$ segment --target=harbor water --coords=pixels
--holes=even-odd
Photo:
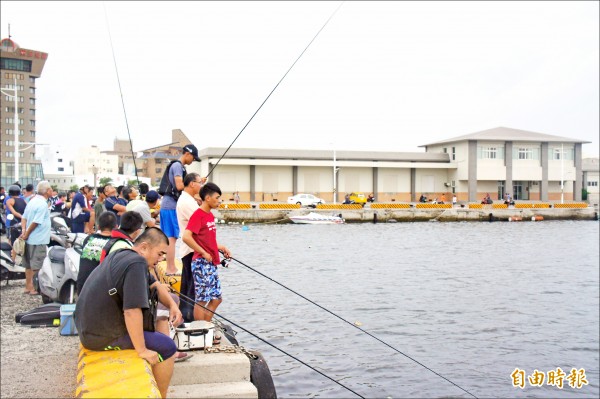
[[[218,225],[218,240],[230,248],[234,257],[316,302],[388,343],[406,355],[398,353],[356,329],[234,261],[221,274],[224,301],[218,311],[229,319],[316,368],[365,397],[471,397],[466,393],[404,355],[409,356],[478,397],[599,397],[599,223],[595,221],[552,221],[548,222],[486,223],[442,223],[436,222],[332,225]],[[350,392],[234,326],[241,345],[261,351],[266,358],[280,398],[325,397],[354,397]],[[540,387],[525,380],[524,388],[514,387],[511,375],[515,369],[523,370],[527,379],[536,370],[547,375]],[[573,368],[585,370],[585,383],[579,389],[570,387],[567,377]],[[563,389],[548,384],[548,373],[560,367],[565,373]]]

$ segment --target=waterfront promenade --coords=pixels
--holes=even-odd
[[[315,212],[325,215],[341,215],[348,223],[371,222],[406,222],[429,221],[451,222],[470,221],[507,221],[520,218],[524,221],[528,221],[537,216],[541,216],[543,220],[598,220],[598,205],[590,205],[583,203],[544,203],[523,201],[508,207],[501,203],[483,205],[475,203],[458,205],[446,204],[394,203],[384,204],[378,203],[368,204],[364,207],[357,205],[327,204],[314,208],[301,208],[292,204],[272,202],[250,203],[223,203],[219,209],[215,212],[215,216],[224,223],[292,223],[288,217]]]

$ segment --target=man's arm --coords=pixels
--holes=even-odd
[[[13,206],[15,201],[13,197],[6,202],[6,205],[9,210],[10,210],[11,214],[20,219],[22,219],[22,214],[16,211]]]
[[[183,317],[181,312],[178,306],[174,301],[169,293],[168,288],[164,285],[157,281],[150,286],[158,290],[158,298],[159,302],[169,309],[170,312],[169,319],[174,326],[180,325],[183,321]]]
[[[124,310],[124,318],[128,334],[130,337],[134,347],[140,357],[148,361],[152,365],[154,365],[161,361],[157,352],[147,349],[145,345],[145,341],[143,333],[143,319],[142,310],[138,307],[133,309],[128,309]]]
[[[39,223],[33,222],[32,222],[27,230],[23,229],[24,232],[21,237],[26,241],[35,228],[37,228],[38,224]],[[23,222],[25,222],[25,219],[22,219],[22,225],[23,227]]]
[[[179,190],[179,192],[183,191],[184,187],[183,179],[182,176],[174,176],[175,185],[178,192]]]
[[[227,258],[231,258],[231,253],[227,247],[223,245],[219,245],[218,243],[218,249],[223,252],[224,256]]]
[[[192,235],[193,234],[191,230],[186,229],[183,234],[182,238],[183,242],[196,252],[198,253],[205,259],[209,262],[212,262],[212,256],[206,251],[198,244],[196,242],[193,238]]]

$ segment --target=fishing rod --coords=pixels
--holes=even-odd
[[[291,292],[323,310],[346,323],[371,337],[398,353],[409,359],[438,376],[473,397],[477,399],[475,395],[460,386],[422,363],[386,342],[369,332],[361,328],[355,324],[345,319],[337,314],[322,306],[292,289],[264,274],[241,261],[233,257],[229,257],[239,264],[249,269]]]
[[[122,105],[123,110],[125,119],[126,127],[129,139],[131,152],[133,161],[136,178],[138,187],[140,183],[138,175],[138,170],[136,164],[136,157],[133,151],[133,146],[129,127],[128,120],[125,107],[123,94],[120,81],[114,49],[107,12],[104,2],[102,2],[103,7],[104,11],[105,17],[112,53],[113,60],[115,68]],[[96,184],[94,181],[94,185]]]
[[[226,318],[218,313],[208,308],[204,305],[187,296],[176,290],[173,286],[174,281],[169,281],[171,291],[179,295],[181,300],[190,305],[197,305],[222,319],[247,333],[277,350],[328,379],[362,399],[366,399],[363,396],[333,378],[318,370],[310,365],[273,344],[243,327]]]
[[[217,162],[209,171],[206,177],[209,177],[220,162],[240,136],[245,129],[250,123],[263,106],[282,82],[291,70],[310,46],[325,27],[333,17],[338,11],[344,3],[344,0],[335,10],[319,30],[293,63],[287,71],[271,91],[268,95],[234,139],[229,146],[222,155]]]

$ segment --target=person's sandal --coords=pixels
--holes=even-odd
[[[177,352],[175,356],[175,362],[182,362],[187,360],[191,358],[193,355],[192,353],[182,352]]]

